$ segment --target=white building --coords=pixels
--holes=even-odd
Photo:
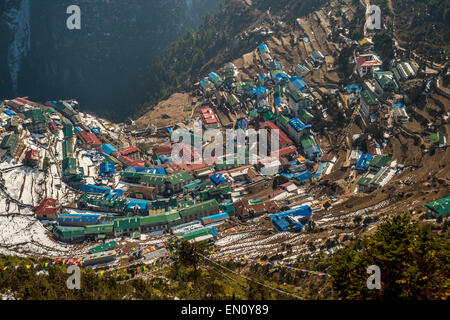
[[[373,70],[378,69],[382,64],[382,62],[376,55],[372,54],[365,54],[358,57],[357,56],[356,62],[357,70],[360,77],[364,77],[364,76],[372,74]]]

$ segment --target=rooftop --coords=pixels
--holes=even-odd
[[[446,214],[446,213],[450,212],[450,196],[434,201],[425,204],[425,208],[426,207],[440,215]]]

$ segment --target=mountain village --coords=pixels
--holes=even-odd
[[[123,124],[115,124],[82,111],[77,100],[35,102],[24,96],[0,101],[0,223],[0,253],[73,259],[87,266],[124,265],[135,259],[150,261],[169,254],[170,243],[183,240],[212,244],[221,252],[257,259],[281,255],[280,261],[287,263],[300,254],[314,254],[319,251],[332,252],[357,235],[375,228],[381,216],[401,207],[413,214],[423,214],[425,219],[445,218],[450,212],[448,177],[424,181],[438,191],[417,195],[407,191],[399,196],[385,197],[395,188],[401,191],[411,185],[420,166],[412,158],[414,151],[425,155],[446,154],[448,145],[449,89],[440,85],[442,79],[432,67],[421,67],[422,62],[400,53],[387,70],[373,43],[374,32],[368,30],[362,39],[352,40],[346,37],[346,30],[333,31],[325,10],[315,12],[323,33],[340,37],[356,47],[350,57],[353,67],[351,80],[326,82],[336,67],[336,59],[316,41],[316,33],[305,27],[305,20],[296,21],[304,32],[294,42],[306,59],[290,65],[280,53],[286,39],[265,41],[256,44],[252,52],[200,77],[189,94],[188,115],[181,121],[164,125],[151,120],[130,120]],[[279,131],[279,149],[268,151],[279,156],[274,164],[278,169],[274,175],[262,174],[263,158],[254,164],[216,158],[214,162],[174,163],[171,152],[178,141],[171,138],[174,130],[183,130],[195,139],[194,121],[201,121],[204,130],[218,129],[224,133],[227,129]],[[408,112],[414,98],[407,92],[411,83],[421,83],[420,94],[443,110],[439,127],[422,111]],[[404,150],[396,138],[399,134],[407,137],[402,141],[413,141],[415,149]],[[332,128],[337,118],[350,124],[342,129]],[[191,147],[190,161],[201,156]],[[420,118],[427,125],[426,131],[421,130]],[[323,81],[316,81],[319,73]]]

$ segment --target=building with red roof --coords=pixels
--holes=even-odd
[[[200,111],[204,127],[207,128],[218,128],[219,126],[218,118],[217,117],[214,111],[210,107],[206,107],[201,109],[200,110]]]
[[[54,133],[58,131],[58,128],[54,121],[49,121],[48,124],[49,130]]]
[[[16,111],[20,111],[23,107],[25,105],[32,105],[32,102],[26,99],[29,97],[25,97],[23,98],[16,98],[12,100],[6,101],[5,102],[6,105],[16,110]]]
[[[35,209],[35,214],[37,219],[42,220],[56,220],[59,214],[60,208],[57,204],[57,199],[48,198],[44,200],[43,200],[39,206]]]
[[[158,146],[160,147],[155,147],[152,149],[152,153],[155,154],[161,154],[166,155],[171,154],[172,150],[172,147],[170,146]]]
[[[268,131],[268,142],[269,142],[271,138],[271,134],[272,130],[278,130],[279,134],[279,148],[283,148],[294,145],[293,141],[288,137],[286,133],[282,130],[274,123],[270,121],[266,121],[268,122],[264,122],[260,123],[260,128],[271,129],[269,130]]]
[[[76,132],[77,136],[81,142],[81,145],[88,148],[92,147],[95,148],[100,148],[102,144],[95,134],[94,134],[91,132],[83,130],[83,131]]]
[[[136,167],[144,167],[145,165],[145,164],[144,160],[140,159],[131,159],[131,158],[127,156],[123,156],[117,153],[115,157],[123,164],[127,166]]]
[[[291,146],[283,148],[278,151],[278,155],[279,157],[286,156],[291,156],[296,157],[297,155],[297,150],[295,146]],[[272,151],[270,155],[273,156],[275,156],[276,151]]]
[[[120,151],[120,154],[123,156],[127,156],[127,157],[132,159],[133,160],[137,160],[141,158],[141,155],[142,151],[138,148],[135,146],[130,146],[126,148],[125,148]]]
[[[31,150],[26,151],[25,155],[25,159],[24,161],[25,165],[32,167],[34,167],[38,165],[39,161],[39,157],[40,153],[38,150],[34,150],[30,149]]]
[[[356,62],[357,70],[360,76],[363,77],[368,74],[371,74],[374,69],[382,66],[382,62],[378,57],[373,54],[364,54],[356,58]]]

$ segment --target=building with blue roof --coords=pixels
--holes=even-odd
[[[401,123],[405,124],[405,123],[409,122],[409,116],[407,112],[406,111],[405,104],[401,102],[397,102],[392,105],[392,116],[393,118],[396,123]]]
[[[245,118],[240,118],[242,119],[237,120],[237,129],[248,130],[248,124]]]
[[[265,53],[270,53],[270,51],[267,45],[265,44],[260,44],[258,47],[258,49],[260,54]]]
[[[214,72],[212,72],[208,74],[208,76],[214,84],[217,88],[218,87],[223,83],[223,79],[216,73]]]
[[[209,224],[222,222],[228,219],[229,217],[228,213],[220,213],[218,214],[212,215],[204,217],[201,218],[202,223],[205,225]]]
[[[144,200],[130,200],[128,204],[125,209],[126,212],[130,212],[142,214],[147,214],[149,210],[149,202]]]
[[[315,176],[314,176],[316,180],[319,180],[322,174],[324,169],[327,165],[329,163],[325,162],[322,162],[319,167],[317,171],[316,172]]]
[[[156,174],[167,175],[166,171],[164,168],[154,167],[138,167],[130,166],[125,169],[126,172],[143,172],[151,174]]]
[[[215,72],[212,72],[207,75],[213,80],[219,77]]]
[[[100,176],[110,176],[114,175],[115,171],[115,164],[112,162],[104,162],[100,164]]]
[[[359,159],[354,169],[355,170],[359,172],[364,172],[368,170],[369,164],[372,159],[373,159],[373,155],[372,155],[368,153],[364,153]]]
[[[123,195],[125,191],[121,189],[114,189],[116,190],[112,190],[106,197],[106,198],[111,199],[116,199]]]
[[[255,94],[259,97],[267,97],[268,93],[267,89],[264,87],[259,87],[255,89]]]
[[[305,171],[298,174],[295,174],[293,177],[293,179],[301,183],[303,183],[311,179],[313,176],[309,171]]]
[[[309,132],[311,125],[307,125],[303,123],[300,119],[296,118],[293,118],[288,121],[288,132],[287,132],[290,138],[296,142],[297,144],[300,143],[301,138],[303,134]]]
[[[274,100],[274,102],[277,107],[283,105],[281,104],[286,104],[286,101],[284,97],[275,97]]]
[[[4,113],[9,116],[14,116],[15,114],[16,113],[10,110],[6,109],[5,108]]]
[[[232,183],[224,177],[223,174],[219,173],[216,173],[212,175],[209,178],[216,186],[224,182],[228,183]]]
[[[93,225],[98,224],[100,219],[103,216],[99,214],[87,214],[82,213],[84,214],[60,214],[58,218],[57,219],[58,224],[61,226],[79,227],[80,226]]]
[[[99,195],[104,194],[108,194],[111,190],[110,188],[106,187],[97,186],[92,184],[87,184],[81,188],[80,191],[91,194],[97,194]]]
[[[269,76],[268,75],[264,73],[260,73],[258,76],[259,81],[261,85],[265,85],[268,80],[269,80]]]
[[[304,65],[298,64],[294,69],[295,74],[298,76],[302,77],[306,75],[311,71],[306,67]]]
[[[289,79],[289,83],[288,85],[289,89],[293,91],[298,90],[302,91],[306,90],[307,86],[305,82],[301,77],[292,77]]]
[[[398,108],[405,108],[405,104],[402,102],[395,102],[392,106],[393,109]]]
[[[312,214],[312,210],[310,206],[303,206],[296,208],[274,214],[269,215],[270,219],[276,230],[281,231],[303,231],[305,224],[306,226],[309,222]]]
[[[302,121],[297,118],[293,118],[289,120],[289,125],[297,132],[301,132],[307,129],[311,128],[311,125],[307,125],[302,122]]]
[[[280,82],[285,83],[290,80],[289,79],[289,78],[287,74],[283,72],[279,72],[281,73],[276,74],[274,78],[273,78],[275,82]]]
[[[347,86],[347,92],[350,93],[354,93],[359,94],[361,92],[362,88],[360,85],[356,84],[351,84]]]
[[[113,153],[113,152],[117,152],[118,151],[115,147],[110,144],[103,144],[102,146],[102,150],[107,154],[109,155]]]
[[[213,85],[209,79],[207,78],[203,78],[205,79],[200,80],[200,86],[204,89],[202,90],[207,90],[213,87]]]

